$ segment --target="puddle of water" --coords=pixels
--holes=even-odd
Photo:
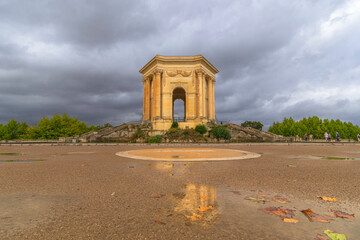
[[[150,168],[152,168],[161,171],[167,171],[169,176],[181,176],[185,174],[188,170],[188,167],[193,164],[188,162],[186,163],[157,163],[149,164]]]
[[[345,202],[327,202],[314,198],[314,200],[300,200],[287,196],[281,196],[276,198],[281,200],[288,199],[288,203],[275,201],[274,198],[278,194],[265,193],[257,191],[251,191],[235,190],[224,187],[217,187],[206,185],[201,185],[189,184],[180,192],[172,193],[173,198],[176,203],[175,212],[184,215],[184,222],[191,222],[191,224],[197,224],[203,227],[212,227],[215,231],[219,231],[226,238],[239,238],[240,235],[243,239],[314,239],[318,233],[321,234],[327,229],[340,233],[346,234],[349,239],[358,239],[360,235],[360,221],[359,217],[360,211],[359,207]],[[280,216],[267,214],[264,209],[269,207],[277,207],[286,208],[293,211],[295,215],[292,217],[300,222],[295,223],[285,223]],[[330,223],[316,222],[311,222],[301,211],[309,208],[314,212],[330,220]],[[355,218],[351,220],[350,219],[336,218],[330,210],[341,210],[350,214],[355,214]],[[203,212],[198,209],[201,207],[211,207],[213,208]],[[265,199],[260,202],[253,199]]]
[[[183,192],[174,193],[173,196],[178,202],[174,210],[179,213],[184,215],[187,222],[197,223],[206,226],[215,223],[219,216],[217,204],[216,199],[216,187],[207,185],[203,185],[187,184]]]
[[[360,212],[359,208],[343,203],[331,203],[318,200],[309,200],[303,201],[287,196],[285,197],[291,202],[287,203],[280,203],[275,201],[267,200],[264,202],[249,201],[244,199],[247,197],[260,198],[273,197],[277,194],[260,195],[253,192],[237,191],[240,194],[235,194],[227,189],[223,188],[218,188],[218,196],[219,210],[222,220],[218,223],[219,227],[224,228],[231,234],[244,232],[249,234],[254,239],[314,239],[317,233],[323,233],[324,230],[329,229],[341,233],[345,233],[349,239],[355,239],[359,237],[360,231],[358,227],[360,224],[358,217]],[[293,218],[300,221],[297,223],[284,223],[281,217],[274,215],[269,215],[262,210],[267,207],[280,207],[295,210],[295,215]],[[316,213],[330,219],[330,223],[314,222],[310,222],[306,216],[300,211],[310,208]],[[330,217],[331,214],[330,209],[340,210],[351,213],[355,213],[355,219],[352,220]]]
[[[293,158],[300,159],[317,159],[334,160],[360,160],[360,158],[343,157],[326,156],[322,156],[308,155],[296,155],[298,156],[293,156]]]
[[[12,160],[0,160],[0,162],[36,162],[47,161],[44,159],[29,159],[23,160],[16,159]]]

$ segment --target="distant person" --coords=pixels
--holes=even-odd
[[[307,133],[305,133],[305,135],[303,137],[304,141],[307,141],[308,139]]]
[[[313,134],[311,132],[309,135],[309,141],[312,141],[313,139]]]
[[[296,140],[296,142],[300,141],[300,137],[298,133],[296,136],[295,142]]]
[[[340,140],[340,136],[338,132],[336,132],[336,139],[338,143]]]
[[[331,142],[331,134],[329,132],[328,137],[328,141]]]
[[[357,136],[358,141],[360,142],[360,132]]]
[[[325,132],[324,137],[325,137],[325,141],[328,141],[329,136],[327,132]]]

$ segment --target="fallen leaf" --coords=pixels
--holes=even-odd
[[[317,234],[316,239],[314,240],[330,240],[328,238],[321,235],[322,234]]]
[[[135,166],[128,166],[128,168],[135,168]]]
[[[296,211],[294,210],[293,210],[285,208],[272,207],[268,207],[264,209],[266,213],[271,214],[273,214],[279,216],[289,215],[290,216],[295,216],[294,212]]]
[[[345,234],[335,233],[335,232],[328,229],[323,232],[332,240],[347,240],[346,236]]]
[[[115,196],[115,192],[113,192],[112,191],[111,196]]]
[[[204,196],[199,198],[202,200],[207,200],[209,198]]]
[[[286,166],[290,167],[296,167],[296,165],[294,165],[289,164],[289,165]]]
[[[274,196],[276,197],[265,197],[266,200],[276,201],[277,202],[284,203],[288,203],[291,201],[289,201],[285,198],[278,196]]]
[[[232,192],[233,194],[240,195],[241,195],[239,191],[229,191]]]
[[[305,209],[307,210],[303,210],[300,212],[304,213],[304,214],[311,222],[315,220],[315,221],[324,222],[330,222],[330,220],[320,215],[315,213],[310,209]]]
[[[339,201],[335,198],[332,198],[324,196],[317,196],[317,198],[319,198],[325,201],[328,201],[337,202]]]
[[[159,221],[155,220],[155,222],[159,224],[166,225],[166,223]]]
[[[168,217],[173,216],[173,214],[169,214],[169,215],[166,216]]]
[[[192,216],[186,216],[187,218],[192,220],[193,221],[202,220],[203,222],[204,218],[202,216],[195,213],[194,212]]]
[[[354,214],[350,214],[337,210],[331,210],[329,211],[333,212],[336,217],[345,218],[352,219],[354,218]]]
[[[289,223],[295,223],[300,222],[296,219],[286,218],[283,218],[283,221]]]
[[[187,226],[191,226],[193,224],[190,222],[185,222],[186,227]]]
[[[259,192],[258,193],[258,194],[263,195],[269,195],[267,193]]]
[[[259,198],[247,197],[243,199],[257,202],[261,202],[265,203],[265,199],[263,198]]]
[[[81,164],[81,167],[85,167],[89,166],[89,164]]]
[[[207,206],[209,207],[204,206],[200,206],[200,207],[196,209],[199,211],[206,211],[214,209],[213,206]]]

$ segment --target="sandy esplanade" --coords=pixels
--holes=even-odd
[[[359,223],[360,211],[360,161],[354,159],[360,159],[360,144],[330,144],[270,144],[154,145],[122,145],[84,146],[66,145],[0,146],[0,234],[0,239],[258,239],[314,239],[317,233],[322,233],[327,229],[347,234],[348,239],[357,239],[360,235]],[[197,148],[207,150],[198,156],[205,159],[209,149],[231,149],[261,154],[258,158],[244,159],[228,161],[207,161],[195,162],[149,161],[117,156],[116,153],[125,151],[168,148],[175,149]],[[267,207],[282,207],[294,210],[298,224],[284,223],[280,217],[267,214],[262,210]],[[330,223],[311,222],[299,211],[310,207],[315,212],[330,219]],[[355,214],[354,220],[331,217],[331,209]],[[325,202],[316,196],[326,196],[336,198],[339,202]],[[280,203],[272,200],[276,195],[287,199],[289,203]],[[173,156],[183,156],[192,153],[184,151],[182,155],[177,153]],[[158,152],[159,157],[167,158],[165,152]],[[226,156],[225,151],[219,150],[219,156]],[[263,199],[256,202],[247,200],[252,198]],[[5,155],[1,153],[19,153],[15,155]]]

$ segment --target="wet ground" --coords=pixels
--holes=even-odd
[[[0,146],[0,239],[7,239],[220,239],[313,239],[327,229],[346,234],[348,239],[360,239],[360,160],[360,145],[322,144],[292,145],[276,144],[271,145],[253,144],[239,144],[237,145],[193,145],[169,146],[147,145],[92,146]],[[233,149],[261,154],[260,158],[226,161],[178,162],[139,160],[117,156],[116,152],[152,148],[159,149],[167,147],[177,148],[191,147],[208,149],[213,148]],[[309,208],[328,222],[320,222],[308,217],[301,211]],[[354,218],[346,218],[336,217],[333,211],[354,214]],[[269,209],[288,209],[292,214],[283,214],[279,210],[274,214],[270,214]],[[337,202],[325,201],[316,196],[336,198]],[[284,222],[284,218],[298,220],[297,224]]]

